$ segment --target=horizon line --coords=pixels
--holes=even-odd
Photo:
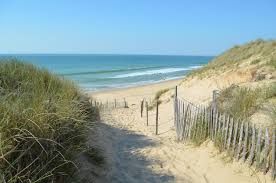
[[[95,55],[118,56],[122,56],[126,55],[133,56],[191,56],[208,57],[214,57],[218,55],[196,55],[186,54],[188,55],[182,54],[152,54],[134,53],[0,53],[0,55],[33,55]]]

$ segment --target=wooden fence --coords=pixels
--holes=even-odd
[[[270,171],[273,179],[275,179],[276,170],[275,163],[275,155],[276,151],[275,142],[275,130],[266,128],[266,129],[257,128],[247,121],[240,121],[226,114],[220,113],[212,103],[210,106],[196,105],[184,99],[178,98],[176,91],[174,103],[174,123],[178,140],[187,141],[191,141],[199,144],[207,139],[210,138],[221,151],[227,151],[230,156],[234,159],[242,161],[254,166],[265,174]]]
[[[90,100],[91,105],[99,108],[100,109],[104,110],[105,109],[123,108],[128,108],[128,103],[125,99],[121,100],[115,99],[112,101],[108,101],[108,100],[105,102],[94,100]]]

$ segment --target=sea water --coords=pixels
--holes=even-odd
[[[72,80],[76,82],[79,86],[85,90],[103,90],[115,88],[121,88],[142,85],[175,79],[182,78],[188,73],[195,69],[197,69],[208,63],[213,57],[209,56],[184,56],[162,55],[96,55],[88,54],[82,55],[76,54],[72,55],[60,54],[46,54],[42,55],[40,54],[28,55],[0,55],[0,57],[12,57],[27,62],[33,63],[39,67],[46,68],[59,75]]]

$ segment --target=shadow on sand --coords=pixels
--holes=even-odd
[[[98,137],[100,145],[103,150],[106,157],[105,173],[97,178],[96,182],[128,183],[135,183],[148,182],[152,183],[169,182],[175,182],[175,177],[166,172],[162,170],[162,163],[157,159],[149,159],[146,154],[139,153],[139,149],[147,149],[156,146],[155,142],[146,136],[135,133],[135,132],[111,126],[104,123],[98,123],[98,134],[100,134]],[[162,171],[160,171],[153,171],[153,167],[158,169]],[[183,182],[190,182],[188,179]],[[164,172],[166,173],[159,173]]]

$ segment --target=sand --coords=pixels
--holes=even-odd
[[[245,163],[235,162],[231,161],[225,153],[221,153],[216,149],[211,141],[207,141],[197,148],[191,144],[176,141],[176,134],[173,125],[173,102],[172,97],[174,90],[172,89],[161,97],[163,101],[159,109],[160,113],[159,120],[159,134],[155,136],[155,110],[149,112],[149,126],[146,126],[146,117],[140,117],[140,101],[144,98],[148,101],[152,100],[156,92],[162,89],[169,88],[173,88],[181,82],[181,80],[175,80],[156,84],[131,88],[116,90],[94,93],[89,93],[90,96],[103,102],[116,100],[121,102],[125,98],[130,108],[121,108],[110,110],[101,111],[101,121],[98,125],[96,138],[100,147],[105,150],[105,154],[107,163],[101,175],[96,178],[96,182],[182,182],[189,182],[232,183],[271,182],[270,176],[257,173]],[[215,81],[211,78],[203,80],[190,79],[179,86],[178,96],[196,103],[206,103],[211,100],[212,90],[230,85],[231,83],[220,82],[220,80]],[[236,77],[237,82],[243,82],[247,80],[247,77]]]

